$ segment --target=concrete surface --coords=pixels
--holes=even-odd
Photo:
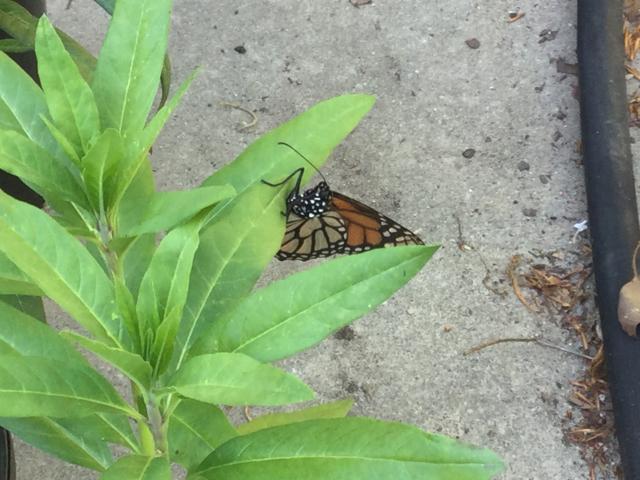
[[[575,348],[574,340],[551,317],[532,314],[519,303],[506,282],[504,270],[512,255],[532,251],[574,251],[573,224],[586,217],[582,172],[575,147],[579,137],[578,104],[573,95],[578,78],[557,72],[554,57],[575,63],[575,2],[550,1],[378,0],[356,9],[348,0],[176,1],[171,47],[175,81],[179,82],[198,65],[203,71],[154,149],[153,159],[160,189],[194,187],[260,135],[324,98],[349,92],[369,92],[379,97],[375,109],[337,150],[323,171],[333,188],[367,202],[417,232],[429,243],[441,243],[444,247],[415,279],[383,306],[354,325],[352,340],[333,338],[285,363],[326,399],[356,396],[356,414],[399,420],[495,449],[509,464],[504,480],[559,480],[588,478],[577,448],[563,441],[561,419],[567,407],[568,383],[584,365],[579,358],[532,344],[502,344],[472,356],[462,356],[464,350],[489,338],[543,335],[549,341]],[[107,19],[90,0],[77,0],[65,11],[67,0],[49,0],[49,11],[54,23],[96,51]],[[17,453],[19,480],[95,478],[18,442]],[[257,112],[258,124],[248,131],[238,129],[246,114],[220,106],[221,102],[234,102]],[[486,272],[482,259],[506,295],[499,296],[482,285]],[[273,265],[267,280],[307,266],[288,263]],[[474,250],[458,250],[458,217],[464,239]],[[526,15],[515,23],[507,23],[508,13],[517,8]],[[540,43],[543,29],[558,30],[555,39]],[[473,37],[481,43],[475,50],[464,42]],[[468,148],[476,151],[470,159],[461,154]],[[233,50],[240,44],[247,49],[243,55]]]

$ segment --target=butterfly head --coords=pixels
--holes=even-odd
[[[291,211],[300,217],[307,218],[313,218],[323,213],[329,209],[331,195],[331,191],[326,182],[322,181],[314,187],[301,193],[296,193],[290,196],[288,203]]]

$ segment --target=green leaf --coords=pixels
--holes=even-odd
[[[92,86],[99,108],[103,127],[113,127],[125,137],[142,131],[158,88],[167,42],[171,4],[171,0],[122,0],[117,3],[107,34],[98,59]]]
[[[79,43],[74,39],[61,30],[55,29],[61,39],[66,49],[69,53],[78,67],[80,73],[87,83],[91,81],[96,64],[96,58]]]
[[[121,316],[132,342],[132,352],[141,353],[143,352],[138,321],[135,308],[135,299],[125,284],[123,279],[118,276],[114,277],[114,288],[117,310]]]
[[[20,418],[0,418],[0,425],[9,429],[28,443],[70,462],[98,470],[106,468],[110,463],[110,453],[104,441],[119,443],[134,449],[138,447],[126,417],[122,415],[92,415],[78,419]],[[67,342],[58,335],[56,331],[5,302],[0,300],[0,354],[18,354],[30,357],[44,357],[62,362],[63,365],[88,366],[86,360]]]
[[[123,267],[126,284],[132,294],[137,297],[140,284],[154,254],[156,246],[154,234],[147,234],[138,236],[134,239],[121,256],[121,260]]]
[[[243,353],[264,362],[281,359],[314,345],[335,331],[358,318],[388,298],[418,272],[438,248],[437,246],[410,246],[374,250],[362,254],[339,258],[273,283],[249,297],[225,318],[215,322],[194,347],[193,354],[221,351]]]
[[[77,343],[103,360],[119,369],[123,373],[134,382],[143,390],[148,390],[151,385],[151,380],[152,368],[144,359],[137,354],[126,351],[119,348],[110,347],[102,343],[87,338],[74,332],[66,330],[62,332],[63,337]]]
[[[310,420],[332,418],[341,418],[346,416],[352,408],[354,401],[350,398],[328,403],[290,412],[266,414],[253,419],[236,427],[238,434],[245,435],[264,429]]]
[[[247,356],[240,354],[220,353],[195,357],[186,362],[169,383],[169,387],[186,397],[212,404],[239,405],[279,405],[310,400],[315,395],[307,386],[294,376],[269,365],[262,364]]]
[[[88,150],[91,140],[100,132],[100,126],[97,107],[93,94],[89,86],[82,77],[77,66],[69,54],[46,16],[42,16],[39,21],[36,33],[35,49],[38,62],[38,73],[50,113],[57,127],[65,137],[69,139],[76,148],[78,154]]]
[[[15,131],[19,133],[23,133],[22,127],[18,121],[13,114],[11,110],[7,104],[0,98],[0,130],[10,130]]]
[[[161,97],[159,103],[158,110],[162,108],[166,103],[168,99],[171,85],[172,77],[172,71],[170,58],[167,52],[165,56],[161,73],[160,83],[161,85]]]
[[[172,310],[177,309],[179,318],[185,302],[189,285],[189,277],[193,264],[193,260],[199,241],[199,230],[202,224],[198,218],[169,232],[161,241],[141,282],[136,307],[137,316],[142,325],[149,326],[154,332]]]
[[[197,69],[181,84],[177,91],[168,103],[159,110],[144,129],[141,135],[140,142],[140,151],[145,152],[149,151],[166,122],[172,113],[179,104],[183,96],[198,73]]]
[[[0,29],[7,33],[18,41],[30,50],[34,49],[36,26],[39,19],[32,15],[23,7],[13,0],[0,0]],[[66,49],[71,55],[78,66],[82,75],[86,79],[90,78],[95,67],[95,58],[77,42],[60,30],[56,30],[62,41]]]
[[[0,253],[0,295],[12,294],[21,295],[42,295],[42,291],[19,269],[12,263],[4,254]]]
[[[18,201],[0,192],[0,250],[19,268],[47,295],[73,316],[75,320],[99,339],[112,342],[116,346],[126,345],[126,334],[121,321],[116,314],[113,287],[105,273],[78,240],[73,237],[41,210]]]
[[[197,466],[214,450],[223,443],[238,435],[223,412],[218,407],[193,400],[186,399],[181,401],[169,419],[168,432],[169,451],[171,456],[171,460],[181,465],[188,470]]]
[[[0,425],[24,441],[50,454],[68,462],[98,471],[105,471],[112,462],[112,455],[107,443],[102,440],[88,437],[82,430],[69,430],[53,419],[38,417],[32,418],[0,418]]]
[[[73,38],[68,35],[64,32],[56,28],[56,31],[63,43],[66,49],[72,57],[85,81],[90,82],[96,65],[96,58],[79,43]]]
[[[97,4],[101,6],[105,11],[111,15],[113,15],[113,13],[115,6],[115,0],[95,0]]]
[[[21,42],[33,49],[33,37],[35,34],[35,28],[36,22],[29,22],[33,17],[26,9],[17,2],[13,0],[0,0],[0,28],[12,37],[14,37],[19,40],[23,37],[31,35],[31,41]]]
[[[4,301],[0,300],[0,355],[17,354],[24,356],[33,356],[46,357],[73,365],[89,367],[86,361],[70,344],[60,337],[56,331],[41,321],[30,316]]]
[[[44,149],[22,135],[14,131],[0,131],[0,168],[19,177],[32,188],[50,202],[60,202],[64,201],[75,202],[83,206],[87,203],[82,186],[79,181],[66,166],[53,157]]]
[[[107,380],[90,367],[72,364],[57,359],[40,357],[25,357],[14,355],[0,355],[0,416],[15,417],[49,416],[54,417],[81,417],[96,413],[117,413],[129,415],[133,418],[141,418],[139,414],[125,403]]]
[[[127,456],[121,458],[106,471],[100,478],[102,480],[171,480],[171,470],[166,457],[149,457],[133,455]]]
[[[249,435],[236,437],[219,447],[193,472],[207,479],[250,480],[273,478],[280,480],[358,480],[380,480],[384,479],[405,480],[487,480],[504,470],[500,459],[489,450],[470,447],[443,436],[426,433],[412,426],[363,418],[351,418],[314,420],[263,430]]]
[[[62,131],[55,126],[53,122],[46,117],[42,115],[41,118],[49,130],[51,134],[55,139],[63,150],[66,155],[72,160],[75,165],[80,165],[80,159],[77,147],[66,137]]]
[[[140,217],[136,224],[127,225],[120,223],[119,236],[136,236],[147,233],[153,233],[170,229],[192,217],[202,210],[231,197],[236,193],[231,186],[222,186],[220,187],[204,187],[181,191],[156,192],[146,204],[146,210],[143,205],[139,208]]]
[[[106,129],[87,153],[82,160],[82,173],[90,200],[94,210],[99,213],[107,211],[112,206],[118,177],[118,165],[124,154],[123,140],[115,129]]]
[[[14,119],[20,125],[21,129],[30,139],[53,155],[60,150],[57,143],[42,120],[41,115],[48,116],[48,109],[43,92],[33,80],[14,62],[4,53],[0,51],[0,100],[6,108],[0,109],[6,113],[6,109],[11,113]],[[8,0],[0,0],[0,6]],[[5,143],[0,140],[0,144]]]
[[[159,104],[161,108],[165,103],[168,97],[171,83],[171,65],[169,56],[167,53],[165,56],[163,67],[161,74],[161,87],[162,93]],[[112,15],[115,7],[115,0],[95,0],[106,12]]]
[[[132,162],[130,155],[123,165],[119,165],[120,174],[118,180],[114,203],[112,221],[112,225],[115,225],[114,237],[117,238],[123,236],[119,233],[122,228],[127,229],[141,221],[141,212],[145,211],[141,206],[146,205],[155,195],[155,184],[151,164],[146,153],[133,161]]]
[[[281,212],[286,192],[282,189],[276,189],[260,184],[246,191],[237,201],[233,201],[233,207],[225,210],[217,219],[216,223],[206,228],[201,235],[200,244],[195,256],[185,311],[178,335],[175,361],[178,368],[186,358],[187,351],[208,324],[230,310],[249,293],[264,269],[279,249],[284,230],[284,221]]]
[[[92,438],[98,438],[107,442],[121,445],[135,452],[139,451],[137,440],[132,430],[128,419],[125,415],[103,414],[96,414],[85,417],[57,419],[56,421],[65,427],[73,431],[84,430],[85,434]]]
[[[156,376],[160,374],[164,373],[169,364],[174,347],[174,342],[180,322],[182,311],[182,306],[176,306],[166,314],[164,319],[157,329],[151,350],[151,359]]]
[[[56,205],[56,212],[53,218],[56,222],[67,230],[67,232],[75,236],[90,240],[93,244],[100,238],[100,234],[98,230],[98,221],[95,215],[84,208],[72,202],[59,205]],[[100,264],[104,266],[104,261],[97,259],[102,256],[99,250],[94,248],[91,254]]]
[[[12,295],[0,295],[0,301],[1,301],[13,307],[21,312],[26,314],[42,323],[47,324],[42,298],[34,296]]]
[[[361,119],[373,106],[375,99],[368,95],[356,94],[336,97],[319,103],[300,115],[264,135],[248,147],[230,164],[217,171],[204,182],[205,186],[230,184],[240,193],[253,184],[262,180],[278,181],[284,178],[297,168],[305,167],[304,181],[308,180],[315,172],[299,155],[277,142],[286,142],[293,146],[307,157],[319,169],[330,153],[355,127]]]
[[[6,428],[26,442],[42,450],[69,462],[103,472],[112,462],[111,452],[107,444],[109,442],[122,445],[137,453],[138,449],[137,441],[125,416],[121,415],[112,415],[98,414],[77,418],[63,418],[55,419],[44,417],[11,418],[5,417],[0,417],[0,426]]]
[[[13,39],[2,39],[0,42],[0,50],[6,53],[23,53],[28,52],[33,49],[27,46],[26,46],[17,40]]]

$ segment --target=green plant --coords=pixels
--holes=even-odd
[[[28,442],[67,461],[102,472],[102,479],[170,479],[170,463],[182,464],[192,479],[384,479],[488,479],[503,468],[495,454],[401,424],[346,416],[352,403],[347,400],[286,413],[266,415],[234,427],[218,405],[280,405],[311,400],[314,393],[296,377],[269,364],[310,347],[388,298],[423,266],[437,248],[432,246],[390,248],[330,261],[253,292],[254,284],[279,247],[285,225],[281,214],[287,187],[269,188],[259,180],[281,178],[303,164],[299,156],[277,146],[278,140],[297,145],[318,167],[372,106],[372,97],[353,94],[325,101],[252,143],[238,158],[191,191],[156,192],[147,152],[191,81],[190,77],[167,104],[148,120],[163,65],[170,17],[171,0],[119,0],[95,68],[83,73],[45,16],[36,27],[35,44],[42,90],[0,51],[0,167],[18,176],[46,199],[51,215],[0,193],[0,364],[0,424]],[[46,295],[75,319],[82,331],[56,331],[44,323],[43,314],[26,299]],[[120,370],[130,381],[133,401],[129,402],[77,352],[78,346]],[[128,452],[114,461],[109,444],[121,445]]]

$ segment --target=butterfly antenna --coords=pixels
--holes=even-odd
[[[287,147],[294,151],[296,153],[303,159],[321,176],[324,181],[328,184],[327,180],[317,167],[309,160],[303,155],[295,148],[287,143],[283,142],[278,142],[278,145],[282,145]]]

